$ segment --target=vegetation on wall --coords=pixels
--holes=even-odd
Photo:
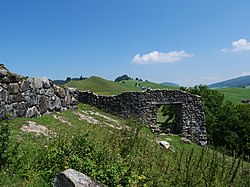
[[[242,154],[250,156],[250,105],[234,104],[228,100],[224,101],[224,97],[223,93],[216,90],[210,89],[206,86],[200,85],[193,88],[185,88],[181,87],[181,90],[189,91],[190,93],[200,95],[203,101],[205,109],[206,119],[206,124],[209,144],[221,150],[228,151],[232,154],[242,155]]]

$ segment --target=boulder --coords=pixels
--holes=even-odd
[[[1,101],[6,102],[8,101],[8,93],[5,89],[1,89],[0,93],[0,97]]]
[[[170,146],[169,142],[165,141],[158,141],[158,144],[167,149],[171,148],[170,147]]]
[[[27,106],[30,107],[38,104],[38,100],[36,95],[28,95],[26,96],[25,97],[25,98],[27,102]]]
[[[42,80],[43,88],[47,89],[50,88],[50,82],[48,78],[46,77],[41,77],[43,78],[39,78]]]
[[[191,144],[192,143],[191,140],[188,139],[184,137],[182,138],[181,139],[182,143]]]
[[[104,186],[94,181],[89,177],[84,174],[72,169],[68,169],[60,173],[55,177],[53,187],[102,187]]]
[[[0,77],[2,77],[6,76],[8,71],[5,69],[0,68]]]
[[[32,84],[33,88],[38,89],[42,88],[43,86],[42,80],[39,78],[33,78]]]
[[[19,79],[16,75],[11,75],[7,77],[9,78],[11,83],[18,83]]]
[[[35,117],[39,115],[39,112],[35,106],[34,106],[30,108],[29,107],[26,113],[26,117],[31,118],[31,117]]]
[[[29,86],[29,82],[26,80],[21,83],[20,91],[22,92],[26,92],[28,90]]]
[[[66,93],[64,88],[59,88],[57,91],[57,95],[61,98],[65,98],[66,97]]]
[[[38,96],[38,102],[40,110],[40,113],[43,114],[47,112],[48,106],[47,100],[45,96]]]
[[[19,102],[21,103],[15,103],[13,107],[16,109],[16,113],[18,117],[24,117],[26,113],[27,109],[27,108],[24,102]]]
[[[52,88],[48,88],[50,89],[46,90],[45,95],[50,97],[54,94],[54,90]]]
[[[5,84],[9,84],[10,83],[10,79],[7,77],[3,77],[1,81],[1,83]]]
[[[18,93],[14,95],[9,95],[9,100],[8,98],[9,102],[10,103],[18,102],[25,101],[26,100],[24,96],[23,97],[22,93]]]
[[[16,83],[10,83],[8,86],[8,90],[10,94],[14,94],[18,93],[20,88],[18,84]]]
[[[62,106],[61,101],[59,97],[56,97],[56,99],[54,103],[53,102],[53,107],[56,111],[60,111],[60,110]]]
[[[27,132],[32,132],[37,134],[35,135],[38,135],[43,134],[44,136],[48,136],[49,132],[48,128],[44,126],[36,124],[35,122],[29,121],[28,120],[28,125],[23,125],[21,128],[22,131]]]

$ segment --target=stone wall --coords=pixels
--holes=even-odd
[[[77,99],[78,95],[75,89],[65,88],[61,88],[54,85],[52,81],[47,78],[29,78],[14,74],[10,72],[2,65],[0,65],[0,121],[8,114],[12,114],[13,117],[35,117],[55,111],[62,111],[75,108],[78,102]]]
[[[156,124],[156,113],[159,106],[163,104],[167,104],[174,105],[175,110],[178,111],[178,120],[179,130],[182,135],[183,136],[201,145],[207,145],[207,140],[205,122],[205,116],[203,106],[200,97],[183,91],[177,90],[148,90],[144,92],[125,92],[119,95],[115,96],[102,96],[88,91],[79,93],[79,102],[89,104],[95,106],[100,109],[113,114],[120,116],[124,118],[134,118],[138,119],[142,123],[148,125],[152,125]]]

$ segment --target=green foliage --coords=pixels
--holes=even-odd
[[[16,143],[18,138],[22,140],[20,144],[16,149],[15,156],[11,155],[11,162],[7,165],[0,169],[0,186],[50,186],[56,174],[66,169],[71,168],[82,172],[106,186],[142,186],[146,187],[188,186],[250,186],[249,171],[250,165],[240,159],[231,158],[217,152],[191,144],[188,145],[180,143],[180,137],[176,136],[157,136],[145,130],[146,128],[133,121],[119,121],[124,124],[124,128],[119,130],[103,125],[107,121],[102,121],[102,124],[90,124],[77,118],[73,111],[65,111],[59,115],[71,122],[71,126],[51,117],[51,115],[46,115],[32,121],[48,126],[51,133],[49,137],[40,136],[36,136],[32,134],[20,132],[20,126],[28,119],[22,118],[16,119],[10,122],[8,127],[9,131],[9,144],[12,148]],[[175,149],[174,153],[159,146],[155,141],[160,139],[165,140],[165,137]],[[79,111],[86,110],[101,112],[90,106],[84,105],[79,105]],[[104,114],[112,118],[119,119],[108,114]]]
[[[115,82],[119,82],[125,80],[129,80],[133,79],[131,78],[130,77],[126,75],[124,75],[117,77],[115,80]]]
[[[160,127],[163,129],[170,128],[173,133],[177,133],[176,126],[176,118],[175,113],[173,107],[174,106],[168,105],[164,105],[161,110],[162,115],[165,121],[162,123]]]
[[[9,129],[9,125],[7,121],[3,121],[2,123],[1,121],[0,128],[0,168],[6,165],[7,165],[8,161],[8,158],[9,154],[8,156],[9,142],[10,144],[9,139],[10,134]]]
[[[193,88],[185,89],[187,88],[180,88],[194,94],[200,95],[204,104],[206,116],[206,121],[208,136],[209,143],[214,146],[231,154],[235,154],[239,155],[243,154],[249,156],[250,154],[250,118],[250,105],[236,105],[229,101],[224,102],[224,98],[223,94],[217,90],[208,89],[206,86],[200,85]]]

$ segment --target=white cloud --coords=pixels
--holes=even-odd
[[[166,63],[179,61],[185,59],[183,58],[188,58],[193,56],[192,54],[188,54],[184,50],[180,51],[171,51],[167,53],[156,51],[151,52],[147,54],[142,55],[142,56],[139,54],[135,55],[133,59],[132,58],[132,63],[141,64],[149,64],[162,63]]]
[[[221,50],[223,52],[234,52],[245,51],[249,51],[250,49],[250,42],[249,42],[245,39],[240,39],[236,41],[233,41],[232,44],[232,48],[230,49],[226,48]]]

